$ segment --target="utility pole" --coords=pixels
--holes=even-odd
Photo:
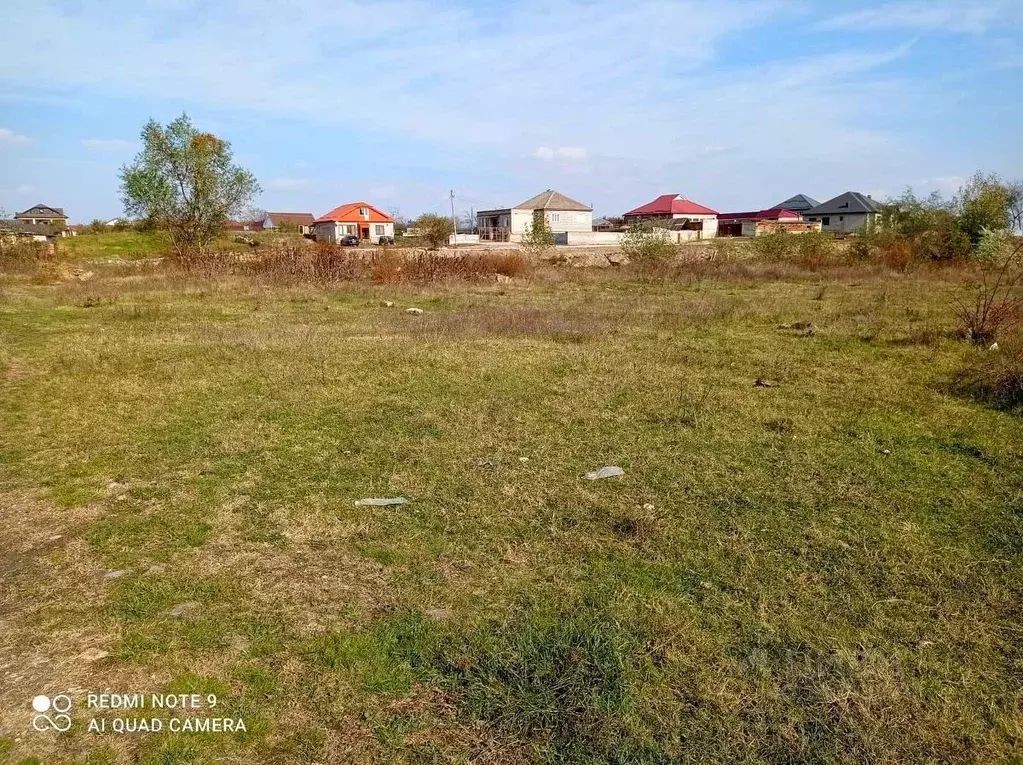
[[[457,220],[455,214],[454,200],[455,194],[453,190],[450,191],[451,211],[454,237],[453,242],[453,247],[457,249],[457,238],[458,234],[457,227]]]

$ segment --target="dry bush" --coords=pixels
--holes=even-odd
[[[893,270],[905,273],[918,263],[915,243],[910,237],[892,232],[882,232],[874,236],[873,243],[876,257],[887,267]]]
[[[832,235],[821,232],[806,232],[795,236],[795,241],[789,243],[795,253],[793,259],[796,264],[805,269],[814,271],[837,264],[845,261]]]
[[[520,253],[484,254],[448,254],[424,250],[404,250],[387,247],[370,250],[342,247],[338,244],[322,243],[312,247],[283,243],[276,243],[255,253],[238,254],[230,253],[209,254],[179,260],[172,265],[194,275],[211,278],[227,275],[251,276],[277,284],[371,281],[382,284],[411,283],[425,283],[448,280],[461,281],[478,281],[493,280],[497,275],[518,276],[527,273],[527,266]]]
[[[19,240],[12,241],[2,240],[0,244],[0,273],[38,275],[55,262],[56,256],[54,246],[48,242],[39,242]]]
[[[1023,255],[1023,241],[1012,246],[1004,235],[985,231],[981,249],[988,254],[981,266],[981,278],[969,297],[956,297],[956,311],[960,320],[963,336],[977,344],[987,344],[999,337],[1000,333],[1012,330],[1023,320],[1023,265],[1020,260]]]
[[[510,277],[524,277],[528,275],[530,271],[529,265],[520,252],[515,251],[509,253],[501,254],[497,254],[490,256],[497,274]]]
[[[1023,414],[1023,332],[1018,327],[1015,332],[1001,339],[997,350],[978,349],[972,352],[970,360],[953,381],[956,392],[1000,409]]]

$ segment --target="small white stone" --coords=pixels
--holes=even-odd
[[[122,577],[126,572],[125,570],[112,570],[103,575],[105,579],[117,579]]]
[[[394,305],[393,301],[383,301],[383,306],[389,308],[394,306]]]
[[[405,313],[412,315],[423,315],[423,310],[419,308],[411,307],[406,309]]]
[[[582,477],[587,480],[598,480],[625,475],[625,471],[621,468],[617,466],[606,466],[597,470],[584,474]]]
[[[644,511],[653,511],[655,508],[653,504],[649,503],[645,503],[642,507]]]
[[[891,454],[891,451],[888,449],[883,449],[881,452],[882,454],[887,455]]]

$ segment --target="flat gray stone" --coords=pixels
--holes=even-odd
[[[393,498],[366,498],[355,501],[355,506],[360,507],[366,506],[377,507],[400,505],[408,503],[408,499],[401,497],[395,497]]]
[[[173,618],[186,618],[191,615],[192,612],[199,608],[199,603],[192,601],[188,601],[177,605],[169,611],[169,615]]]
[[[581,477],[587,480],[600,480],[624,475],[625,471],[621,468],[617,466],[606,466],[596,470],[585,474]]]

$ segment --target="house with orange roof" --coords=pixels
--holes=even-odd
[[[383,241],[394,241],[394,218],[366,202],[360,201],[340,205],[314,221],[313,230],[317,241],[330,242],[339,242],[343,237],[353,235],[362,240],[368,240],[378,245]]]

